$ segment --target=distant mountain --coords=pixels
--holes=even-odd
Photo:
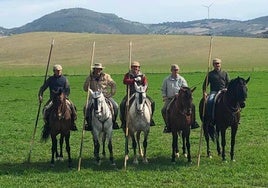
[[[100,13],[91,10],[80,8],[73,8],[69,9],[63,9],[44,16],[32,22],[20,27],[9,29],[7,29],[0,27],[0,35],[7,35],[31,32],[47,31],[56,32],[96,33],[103,34],[174,34],[197,35],[209,35],[211,34],[219,36],[232,36],[255,37],[267,37],[268,27],[268,16],[245,21],[230,20],[224,19],[207,19],[185,22],[168,22],[156,24],[144,24],[123,19],[114,14]]]

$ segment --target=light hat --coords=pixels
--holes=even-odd
[[[137,61],[133,61],[131,64],[131,66],[135,66],[140,67],[140,63]]]
[[[221,59],[217,58],[214,58],[213,61],[213,63],[221,63],[222,62]]]
[[[62,70],[62,66],[58,64],[57,64],[53,66],[53,71],[58,70]]]
[[[94,68],[98,69],[102,69],[106,67],[103,67],[101,63],[96,63],[92,66],[93,70]]]

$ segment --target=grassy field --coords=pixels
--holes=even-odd
[[[198,90],[194,91],[194,102],[196,106],[201,96],[201,83],[205,75],[208,49],[208,38],[204,37],[176,36],[130,36],[45,33],[36,33],[34,34],[18,35],[0,39],[1,66],[0,87],[1,146],[0,151],[0,187],[161,187],[268,187],[268,149],[267,145],[268,137],[267,118],[268,90],[265,82],[268,78],[267,69],[267,45],[263,39],[224,38],[214,38],[215,48],[213,54],[223,56],[225,61],[224,68],[228,70],[231,77],[241,76],[245,78],[251,76],[246,107],[242,112],[241,122],[236,139],[235,154],[236,162],[230,162],[229,154],[227,157],[228,163],[223,163],[220,157],[216,155],[216,146],[212,143],[213,160],[206,157],[204,138],[203,141],[200,166],[197,168],[197,159],[200,129],[193,130],[191,134],[191,148],[193,160],[193,164],[188,164],[186,158],[178,158],[176,164],[171,164],[171,134],[162,134],[163,126],[163,121],[160,114],[162,104],[160,92],[162,81],[169,73],[169,64],[176,63],[182,65],[182,74],[187,79],[189,86],[196,86]],[[83,150],[81,171],[77,173],[77,168],[80,145],[82,124],[83,120],[82,109],[86,99],[86,94],[82,89],[84,81],[87,75],[91,49],[90,42],[96,39],[96,60],[105,63],[106,71],[110,73],[117,83],[117,92],[114,99],[119,103],[125,94],[125,87],[122,83],[123,74],[126,70],[128,58],[128,42],[131,38],[135,46],[133,50],[135,59],[141,59],[144,63],[143,69],[149,80],[149,87],[148,94],[156,101],[156,110],[154,118],[157,125],[151,128],[148,145],[149,164],[132,165],[132,158],[133,154],[131,151],[127,171],[123,169],[124,153],[124,133],[120,130],[114,131],[113,141],[116,166],[109,166],[109,159],[103,159],[102,166],[97,166],[93,158],[93,146],[91,133],[86,132]],[[71,98],[78,108],[78,117],[77,124],[79,128],[79,132],[72,132],[71,139],[71,151],[73,159],[73,169],[67,168],[67,161],[56,163],[55,169],[49,167],[51,142],[44,143],[40,142],[41,127],[43,123],[41,116],[38,125],[30,164],[25,163],[29,152],[38,106],[37,93],[42,83],[51,37],[56,39],[55,50],[53,54],[52,63],[61,63],[64,67],[64,72],[67,76],[71,85]],[[230,129],[227,134],[227,155],[230,147]],[[108,48],[112,46],[109,50],[103,51],[104,48]],[[48,99],[48,91],[44,97]],[[188,45],[182,44],[183,39]],[[150,48],[156,47],[156,51]],[[190,50],[191,46],[195,51]],[[124,49],[122,44],[126,44]],[[171,47],[169,51],[166,47]]]
[[[180,64],[182,72],[202,72],[207,70],[207,60],[209,48],[210,37],[204,36],[157,35],[104,35],[90,34],[60,33],[31,33],[27,34],[17,35],[3,38],[0,38],[0,53],[1,57],[0,66],[0,76],[13,75],[20,75],[24,76],[44,74],[49,50],[52,37],[55,41],[51,61],[56,64],[57,63],[62,64],[65,69],[65,74],[88,74],[93,41],[96,41],[96,46],[94,60],[105,65],[109,71],[118,74],[123,74],[128,67],[129,57],[129,41],[133,42],[132,59],[142,62],[142,69],[147,73],[165,73],[169,71],[169,65],[175,63]],[[226,70],[247,71],[259,71],[268,70],[267,62],[268,56],[267,50],[268,46],[267,39],[228,37],[213,37],[212,57],[220,57],[223,61],[223,66]],[[20,68],[20,71],[15,71]]]

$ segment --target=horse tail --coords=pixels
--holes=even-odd
[[[208,129],[208,133],[212,141],[215,142],[215,139],[217,135],[216,130],[216,128],[214,124],[210,123],[209,122]]]
[[[41,140],[46,142],[48,139],[50,135],[50,130],[44,127],[43,128],[41,138]]]

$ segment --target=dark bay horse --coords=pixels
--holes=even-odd
[[[55,93],[53,100],[52,98],[53,103],[50,115],[49,114],[50,137],[51,135],[52,144],[51,153],[52,151],[51,161],[51,165],[54,166],[55,159],[54,159],[56,154],[56,158],[60,160],[63,159],[63,143],[65,138],[66,149],[68,156],[68,166],[71,167],[72,165],[72,161],[70,151],[70,145],[69,140],[70,140],[71,118],[71,110],[69,106],[67,104],[66,97],[62,90],[59,90],[53,93]],[[57,135],[60,134],[60,141],[59,139],[60,147],[60,153],[58,153],[57,146]],[[42,135],[43,140],[44,139],[48,137],[45,135]]]
[[[182,137],[183,145],[182,143],[183,154],[187,156],[188,162],[191,162],[190,141],[190,134],[192,119],[192,110],[193,106],[192,99],[193,101],[192,94],[196,88],[191,89],[187,87],[182,87],[179,91],[178,95],[177,95],[171,103],[168,110],[167,116],[167,120],[170,126],[172,134],[172,162],[175,162],[175,157],[179,155],[178,144],[178,134],[180,134],[181,132]],[[187,147],[187,155],[186,153],[186,149]],[[186,148],[185,149],[185,145],[186,143]]]
[[[150,123],[152,114],[151,103],[149,99],[146,96],[147,85],[143,86],[143,85],[138,86],[135,82],[135,89],[136,91],[130,99],[130,106],[128,114],[129,119],[128,128],[128,137],[131,138],[132,140],[132,145],[134,153],[134,158],[133,162],[134,164],[138,164],[138,157],[136,153],[137,144],[138,145],[138,149],[140,156],[141,156],[144,163],[148,163],[147,154],[146,156],[147,150],[147,141],[150,130]],[[143,142],[143,146],[144,152],[140,144],[140,139],[142,131],[144,137]],[[128,147],[128,138],[127,138],[125,144],[126,148],[126,155],[127,157],[129,152]]]
[[[211,158],[211,154],[209,144],[209,136],[213,141],[216,139],[218,155],[222,154],[222,160],[226,161],[225,151],[226,141],[225,137],[227,128],[231,126],[231,145],[230,156],[232,161],[234,161],[234,151],[235,139],[240,119],[240,115],[241,109],[245,107],[245,103],[247,96],[247,84],[251,78],[249,76],[246,80],[240,77],[238,77],[232,80],[231,80],[226,90],[221,91],[218,95],[215,104],[214,112],[215,116],[213,120],[206,110],[203,117],[203,110],[204,99],[201,99],[199,106],[200,117],[203,123],[203,127],[205,139],[207,144],[207,156]],[[219,137],[221,135],[221,145],[222,149],[220,148]]]

